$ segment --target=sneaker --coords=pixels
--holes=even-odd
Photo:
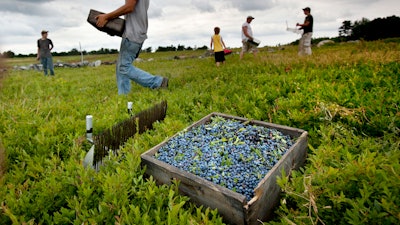
[[[162,84],[161,82],[160,88],[168,88],[168,84],[169,80],[167,77],[163,77]]]

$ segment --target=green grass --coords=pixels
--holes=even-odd
[[[134,64],[144,70],[171,78],[168,90],[150,90],[133,83],[131,92],[125,96],[118,96],[115,81],[115,65],[75,69],[57,68],[55,77],[44,77],[41,72],[9,70],[3,81],[0,98],[0,135],[7,157],[7,172],[1,181],[0,194],[1,212],[0,223],[63,224],[115,223],[122,224],[221,224],[221,218],[216,211],[196,207],[177,193],[177,184],[170,186],[157,186],[153,180],[143,178],[144,171],[140,166],[140,154],[210,113],[219,112],[305,129],[309,132],[309,153],[306,165],[289,180],[284,177],[278,181],[283,190],[281,204],[272,223],[297,224],[391,224],[400,222],[400,168],[399,164],[400,126],[400,64],[400,47],[398,43],[378,41],[355,44],[338,44],[314,49],[312,57],[297,57],[297,46],[285,46],[272,52],[267,48],[262,48],[257,60],[249,54],[240,62],[238,54],[228,55],[226,65],[216,69],[213,58],[199,58],[203,51],[157,53],[146,53],[139,56],[146,61]],[[156,125],[154,129],[130,139],[122,150],[125,158],[114,157],[97,173],[83,168],[82,161],[88,148],[79,141],[85,134],[85,116],[91,114],[94,118],[94,133],[100,132],[127,118],[126,103],[132,100],[134,114],[162,100],[168,100],[167,118]],[[35,63],[35,59],[7,60],[7,67]],[[86,56],[86,60],[115,61],[116,55]],[[80,56],[54,59],[66,62],[80,62]],[[189,58],[181,60],[173,60],[174,56],[184,54]]]

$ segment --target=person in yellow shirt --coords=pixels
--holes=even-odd
[[[220,29],[219,27],[215,27],[214,30],[214,34],[211,38],[210,49],[211,49],[213,49],[216,65],[218,67],[219,67],[221,63],[225,64],[225,55],[224,50],[226,47],[224,42],[221,36],[220,35]],[[213,48],[213,44],[214,46],[214,50]]]

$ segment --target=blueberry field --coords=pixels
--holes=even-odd
[[[145,168],[141,168],[140,155],[149,149],[183,130],[187,126],[213,112],[218,112],[302,129],[308,132],[308,154],[305,166],[288,177],[283,175],[277,181],[282,190],[280,204],[275,210],[273,220],[260,222],[266,224],[400,224],[400,40],[392,39],[372,42],[340,43],[314,48],[312,57],[297,57],[297,46],[263,47],[256,59],[251,53],[239,61],[238,48],[226,57],[226,65],[216,68],[213,57],[203,57],[204,51],[142,53],[136,67],[170,78],[169,89],[150,90],[133,83],[131,92],[125,96],[117,95],[114,64],[104,64],[98,67],[56,68],[54,77],[44,77],[41,72],[33,70],[14,70],[12,67],[37,63],[34,58],[5,60],[7,71],[0,76],[0,207],[0,224],[225,224],[218,210],[194,205],[187,196],[178,193],[179,181],[169,185],[157,185],[154,179],[145,175]],[[83,167],[83,160],[90,147],[85,140],[86,130],[85,115],[93,115],[93,133],[99,133],[128,118],[127,102],[133,102],[132,113],[138,113],[163,100],[169,102],[166,119],[155,123],[153,128],[128,140],[117,155],[108,155],[99,171]],[[198,158],[203,157],[195,167],[187,168],[193,172],[201,172],[212,167],[204,162],[220,155],[222,167],[242,163],[236,170],[257,164],[257,160],[275,160],[279,158],[280,146],[271,151],[277,158],[261,157],[266,149],[255,147],[237,156],[237,161],[232,161],[217,149],[202,149],[198,145]],[[240,192],[235,186],[240,177],[223,180],[208,171],[209,178]],[[83,56],[90,61],[115,62],[117,55]],[[81,57],[55,57],[54,61],[79,62]],[[255,128],[242,127],[243,135],[254,136]],[[186,158],[183,151],[175,155],[174,160]],[[256,176],[262,176],[266,169],[254,171]],[[282,145],[291,143],[282,135]],[[271,135],[281,136],[273,131],[264,131]],[[248,190],[243,192],[251,196]]]

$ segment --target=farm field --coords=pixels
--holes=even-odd
[[[0,224],[225,224],[216,210],[194,206],[187,197],[178,194],[178,183],[168,186],[157,186],[154,180],[144,176],[144,168],[140,168],[140,154],[144,152],[213,111],[304,129],[309,133],[308,157],[305,166],[292,174],[291,179],[284,177],[277,181],[282,189],[280,206],[276,208],[274,219],[263,224],[400,224],[400,39],[385,41],[333,44],[314,48],[312,57],[297,57],[297,46],[263,47],[256,59],[249,53],[240,62],[237,48],[227,57],[226,64],[217,69],[213,57],[201,57],[205,51],[146,53],[140,54],[141,62],[135,62],[136,66],[151,73],[169,77],[169,89],[150,90],[133,83],[131,92],[125,96],[118,96],[115,78],[115,65],[102,65],[98,67],[55,68],[56,77],[44,77],[42,72],[31,70],[12,70],[13,66],[38,63],[32,58],[6,60],[7,72],[0,81],[0,153],[5,152],[5,162],[0,161],[5,172],[0,181]],[[128,101],[133,102],[133,113],[139,112],[167,99],[168,107],[166,119],[155,124],[153,129],[129,139],[118,156],[110,156],[99,172],[83,167],[82,162],[90,146],[83,140],[86,134],[85,115],[93,115],[94,134],[98,133],[129,117],[126,106]],[[85,60],[115,62],[117,55],[85,56]],[[80,62],[80,56],[70,57],[55,57],[53,61]]]

